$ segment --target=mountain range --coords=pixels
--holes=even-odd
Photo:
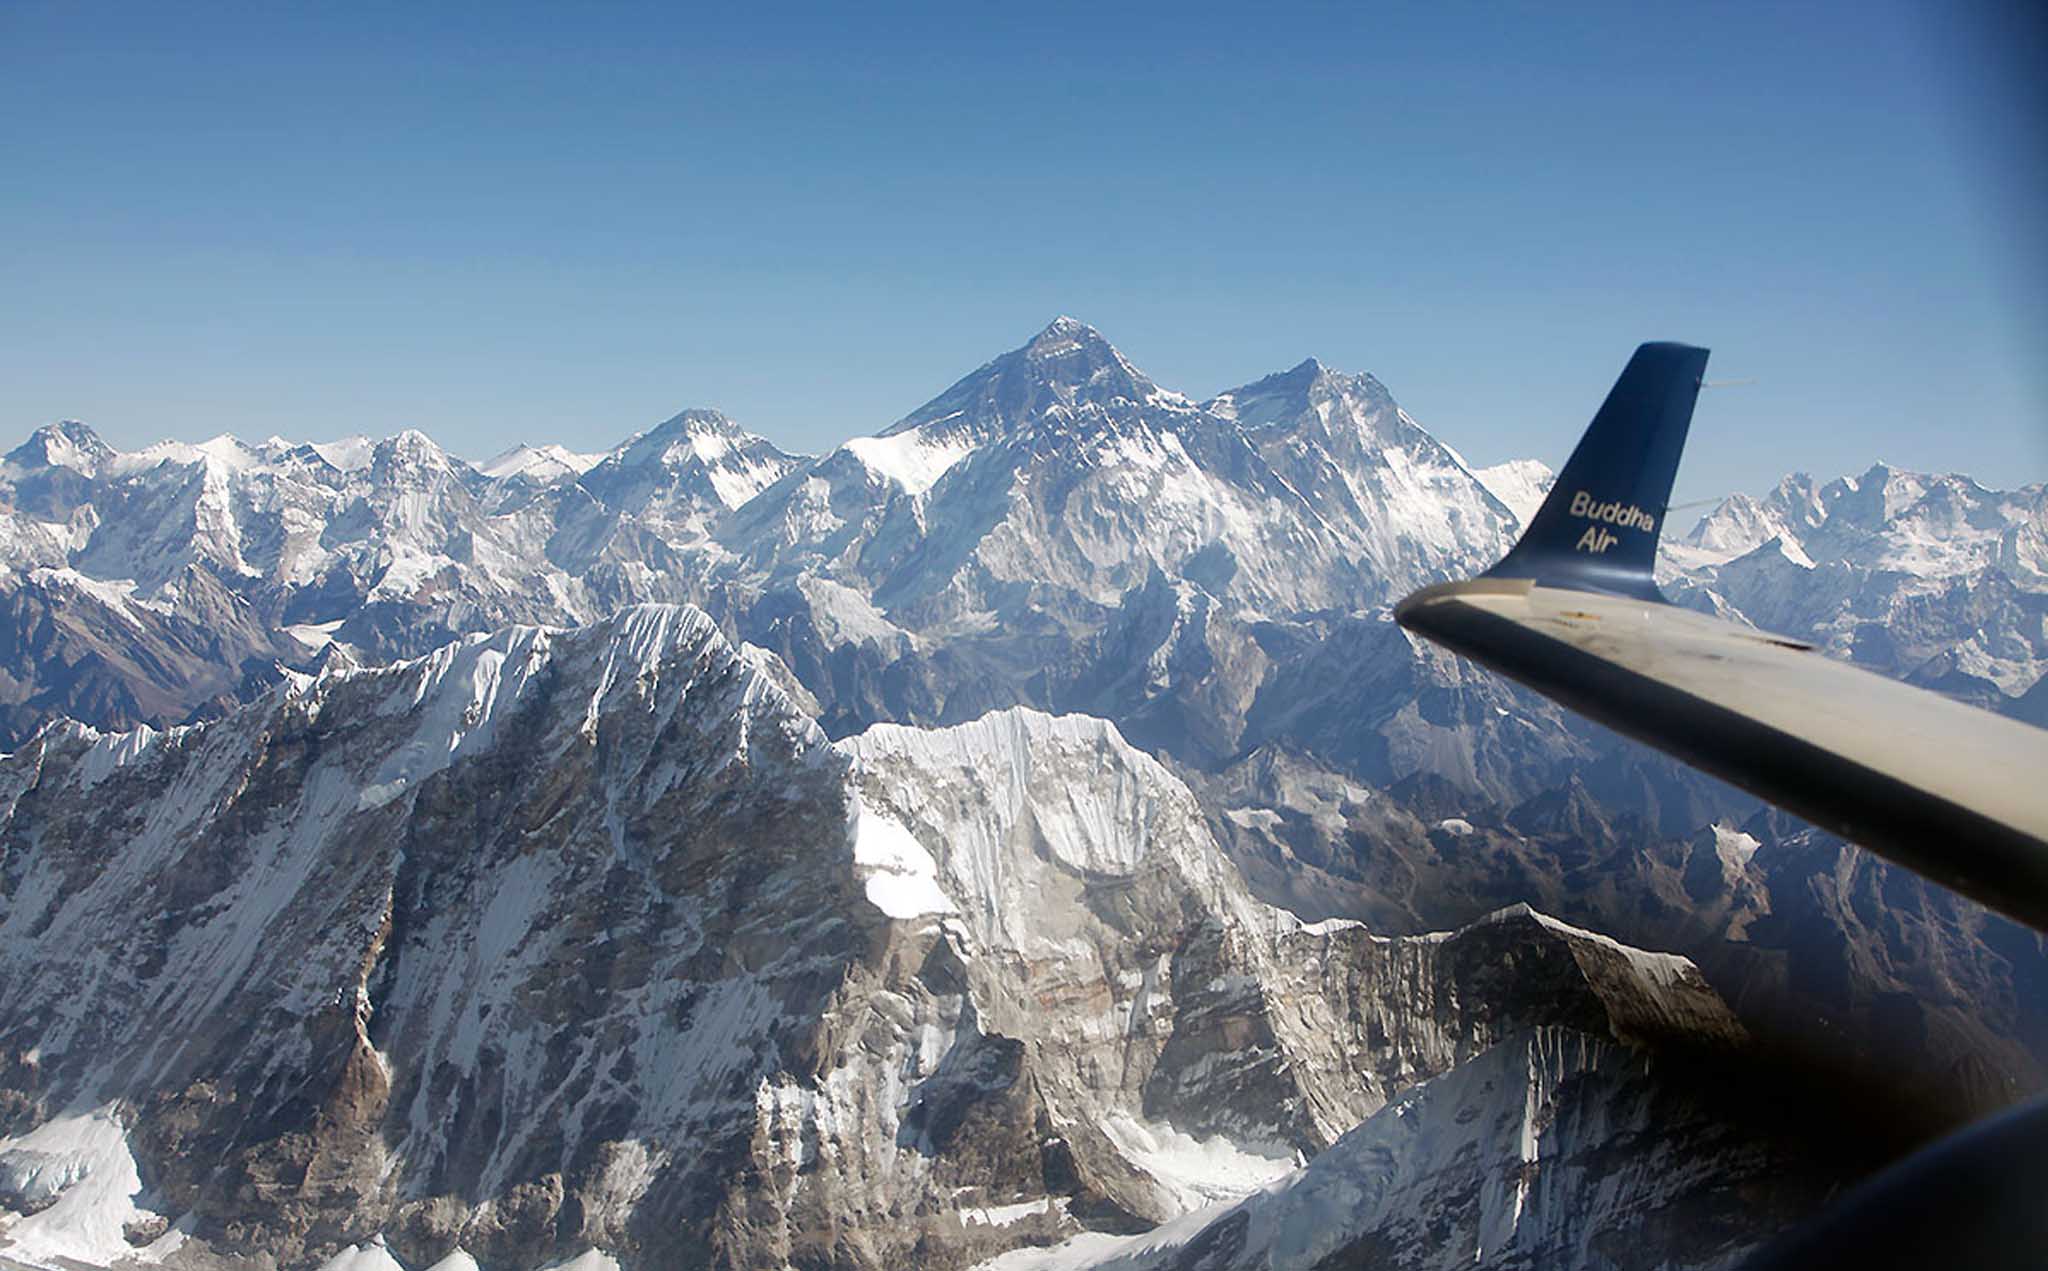
[[[689,410],[601,455],[525,445],[478,466],[411,431],[382,441],[164,444],[124,454],[76,422],[44,427],[0,461],[1,779],[0,990],[0,1199],[19,1213],[0,1258],[264,1259],[305,1267],[538,1267],[593,1256],[639,1266],[1117,1265],[1724,1266],[1891,1151],[2048,1082],[2048,950],[2039,938],[1410,639],[1388,617],[1401,594],[1491,564],[1548,487],[1534,460],[1477,470],[1406,415],[1380,381],[1307,362],[1199,403],[1157,385],[1087,326],[1063,317],[891,426],[820,456],[788,455],[714,411]],[[2040,724],[2048,710],[2048,493],[1878,468],[1725,500],[1667,548],[1659,581],[1673,597]],[[1883,1126],[1859,1125],[1840,1092],[1887,1100]]]

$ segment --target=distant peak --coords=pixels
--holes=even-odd
[[[1077,350],[1114,350],[1095,328],[1070,316],[1062,315],[1057,317],[1024,346],[1023,352],[1041,357],[1069,354]]]
[[[370,446],[367,466],[376,474],[411,473],[434,473],[449,470],[452,465],[451,457],[426,434],[416,429],[407,428],[392,436]],[[338,467],[348,468],[355,455],[342,453],[338,464],[333,457],[327,460]]]
[[[720,411],[709,408],[688,408],[676,414],[652,430],[650,435],[696,435],[703,434],[736,435],[742,432],[736,423]]]
[[[585,490],[609,505],[639,515],[652,507],[663,516],[681,509],[705,507],[707,498],[729,510],[738,508],[788,472],[799,460],[715,410],[693,408],[679,413],[654,428],[631,437],[582,471],[580,482]]]
[[[74,419],[64,419],[44,426],[36,431],[36,435],[48,435],[62,437],[80,444],[106,445],[86,422]]]
[[[7,461],[21,467],[65,467],[89,475],[93,474],[99,464],[117,453],[82,421],[66,419],[37,428],[24,443],[6,456]]]
[[[621,444],[611,453],[616,462],[630,467],[649,464],[672,465],[694,459],[700,463],[713,461],[737,447],[750,448],[767,444],[718,410],[707,408],[689,408]]]
[[[1054,320],[1028,343],[984,370],[994,370],[1008,363],[1021,363],[1044,384],[1068,388],[1082,388],[1098,384],[1115,391],[1127,391],[1140,385],[1146,392],[1133,394],[1142,398],[1154,385],[1093,327],[1064,315]]]
[[[602,455],[578,454],[554,443],[537,446],[522,442],[492,458],[474,466],[486,476],[496,479],[524,475],[542,482],[564,474],[581,474],[602,460]]]
[[[1369,374],[1348,374],[1334,370],[1311,355],[1294,366],[1224,392],[1209,402],[1207,407],[1250,428],[1288,426],[1311,419],[1327,421],[1317,410],[1317,402],[1336,397],[1361,399],[1380,409],[1393,410],[1394,403],[1382,384]]]
[[[1119,399],[1142,407],[1187,410],[1185,399],[1162,390],[1090,325],[1062,314],[1026,343],[988,362],[882,433],[885,437],[932,424],[951,429],[1009,429],[1035,419],[1056,407],[1106,406]]]
[[[389,438],[376,444],[375,451],[379,454],[415,459],[439,459],[443,454],[441,447],[422,431],[412,428],[406,428]]]
[[[345,472],[368,467],[372,461],[375,444],[364,435],[357,434],[329,442],[310,443],[307,448],[315,455],[335,469]]]

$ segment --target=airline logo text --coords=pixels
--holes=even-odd
[[[1603,554],[1621,540],[1605,526],[1610,525],[1652,533],[1656,528],[1656,518],[1637,506],[1616,501],[1596,502],[1589,492],[1582,490],[1574,493],[1568,508],[1569,515],[1606,524],[1597,524],[1587,528],[1575,545],[1574,550],[1598,554]]]

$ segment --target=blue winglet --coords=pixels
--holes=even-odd
[[[1485,576],[1535,579],[1548,585],[1662,600],[1653,580],[1656,551],[1682,450],[1709,354],[1705,348],[1659,342],[1638,347],[1559,475],[1553,489],[1514,547]]]

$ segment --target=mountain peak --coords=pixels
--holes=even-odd
[[[78,420],[62,420],[39,428],[22,444],[5,456],[5,461],[18,467],[66,467],[89,476],[94,474],[101,463],[116,453],[92,428]]]
[[[781,453],[763,439],[749,432],[716,409],[692,408],[681,411],[653,428],[628,440],[615,450],[612,457],[625,467],[655,465],[672,468],[693,462],[700,465],[716,464],[734,451]]]
[[[763,438],[747,431],[717,409],[693,408],[682,411],[653,428],[627,440],[580,475],[583,488],[616,507],[639,514],[655,508],[683,516],[679,509],[704,510],[706,494],[723,510],[735,509],[787,473],[799,461]]]
[[[578,454],[560,445],[551,443],[537,446],[522,442],[475,466],[482,474],[495,480],[523,476],[537,483],[546,484],[569,475],[580,475],[602,459],[602,455]]]
[[[374,444],[371,449],[372,466],[380,471],[396,467],[442,470],[450,466],[448,455],[433,439],[418,429],[407,428],[394,435]]]
[[[1370,374],[1348,374],[1332,369],[1312,355],[1289,369],[1223,392],[1206,404],[1207,408],[1252,429],[1276,426],[1292,427],[1310,417],[1328,423],[1327,403],[1340,398],[1351,402],[1360,416],[1392,411],[1395,403],[1382,384]],[[1320,411],[1318,402],[1327,404]]]
[[[690,436],[708,434],[732,436],[742,431],[735,422],[720,411],[712,408],[686,408],[667,420],[645,435]]]
[[[1109,348],[1108,343],[1096,329],[1086,323],[1067,315],[1058,315],[1024,347],[1028,350],[1041,353],[1062,353],[1077,345]]]
[[[983,365],[915,412],[882,433],[886,436],[933,424],[977,430],[1011,428],[1056,407],[1104,406],[1119,399],[1140,405],[1161,405],[1182,400],[1161,390],[1089,324],[1061,314],[1022,346]]]

